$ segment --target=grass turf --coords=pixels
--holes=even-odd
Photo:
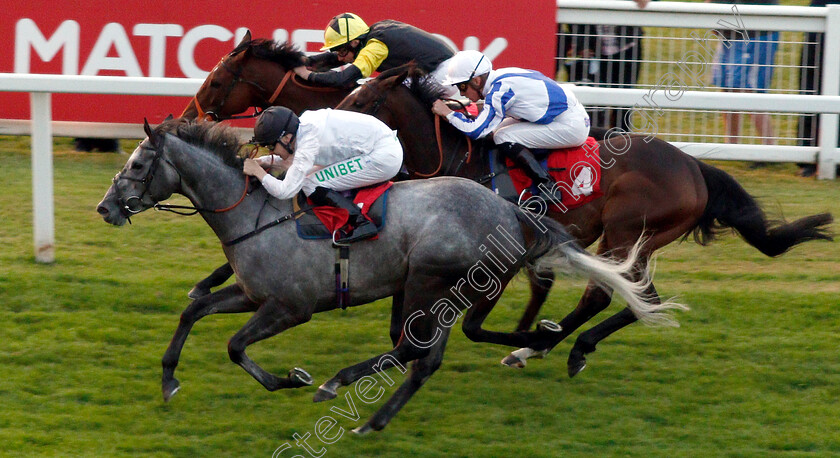
[[[588,359],[589,367],[574,379],[567,378],[565,360],[576,333],[547,357],[518,372],[498,365],[509,349],[469,342],[456,327],[442,367],[384,431],[360,438],[348,432],[371,415],[384,401],[366,404],[348,387],[362,418],[352,422],[329,408],[348,409],[345,397],[313,405],[314,387],[269,393],[227,357],[226,343],[249,315],[216,315],[198,322],[186,344],[177,373],[183,390],[167,405],[160,396],[160,359],[187,301],[185,294],[194,282],[224,261],[217,240],[201,219],[151,212],[135,216],[133,225],[115,229],[105,224],[93,209],[127,156],[74,153],[69,140],[59,139],[55,147],[56,263],[48,265],[35,264],[32,244],[31,179],[28,137],[0,137],[0,320],[0,456],[268,456],[286,442],[296,447],[280,456],[308,455],[294,443],[293,434],[314,434],[315,422],[328,415],[336,419],[344,434],[330,445],[310,436],[307,444],[329,456],[771,456],[840,455],[839,429],[840,365],[837,355],[837,330],[840,325],[840,250],[837,243],[808,243],[777,259],[768,259],[733,235],[704,248],[691,243],[674,244],[659,252],[656,281],[662,296],[676,295],[693,309],[680,315],[681,329],[661,329],[634,325],[605,340]],[[309,370],[318,385],[342,368],[388,349],[389,301],[381,301],[367,306],[317,315],[310,323],[250,347],[249,354],[267,370],[282,374],[295,365]],[[751,170],[739,163],[720,164],[776,215],[782,212],[791,219],[826,210],[840,215],[840,183],[797,178],[790,164]],[[512,329],[527,299],[527,285],[523,278],[509,288],[487,323],[491,329]],[[555,287],[541,317],[558,319],[575,305],[585,283],[582,279],[562,279]],[[621,309],[616,303],[595,320]],[[402,376],[393,369],[389,374],[400,383]]]

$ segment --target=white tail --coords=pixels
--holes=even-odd
[[[645,293],[652,280],[649,266],[642,272],[636,272],[636,263],[643,241],[641,237],[634,245],[623,262],[601,256],[590,255],[572,243],[561,243],[554,246],[544,255],[537,260],[537,268],[548,268],[571,271],[588,276],[602,286],[610,288],[623,297],[638,320],[647,325],[679,327],[679,324],[671,314],[665,312],[675,309],[688,310],[688,306],[670,300],[660,303],[658,297]],[[641,278],[635,282],[627,279],[636,276]]]

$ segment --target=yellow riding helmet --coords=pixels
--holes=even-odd
[[[357,15],[352,13],[343,13],[332,18],[325,30],[324,37],[324,45],[321,49],[322,51],[331,49],[349,42],[368,32],[369,28],[365,22]]]

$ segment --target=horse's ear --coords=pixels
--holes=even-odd
[[[171,113],[163,120],[165,121],[169,121],[173,119],[174,119],[173,113],[172,115]]]
[[[405,81],[410,72],[406,71],[397,75],[387,78],[383,82],[389,87],[397,87]]]
[[[252,39],[250,30],[247,30],[239,44],[238,43],[237,47],[241,46],[246,43],[251,41]]]
[[[151,127],[146,118],[144,118],[144,130],[149,140],[152,144],[154,148],[158,148],[159,137]]]

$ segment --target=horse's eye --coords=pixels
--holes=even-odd
[[[141,169],[143,168],[143,164],[135,162],[131,166],[132,169],[137,170]]]

